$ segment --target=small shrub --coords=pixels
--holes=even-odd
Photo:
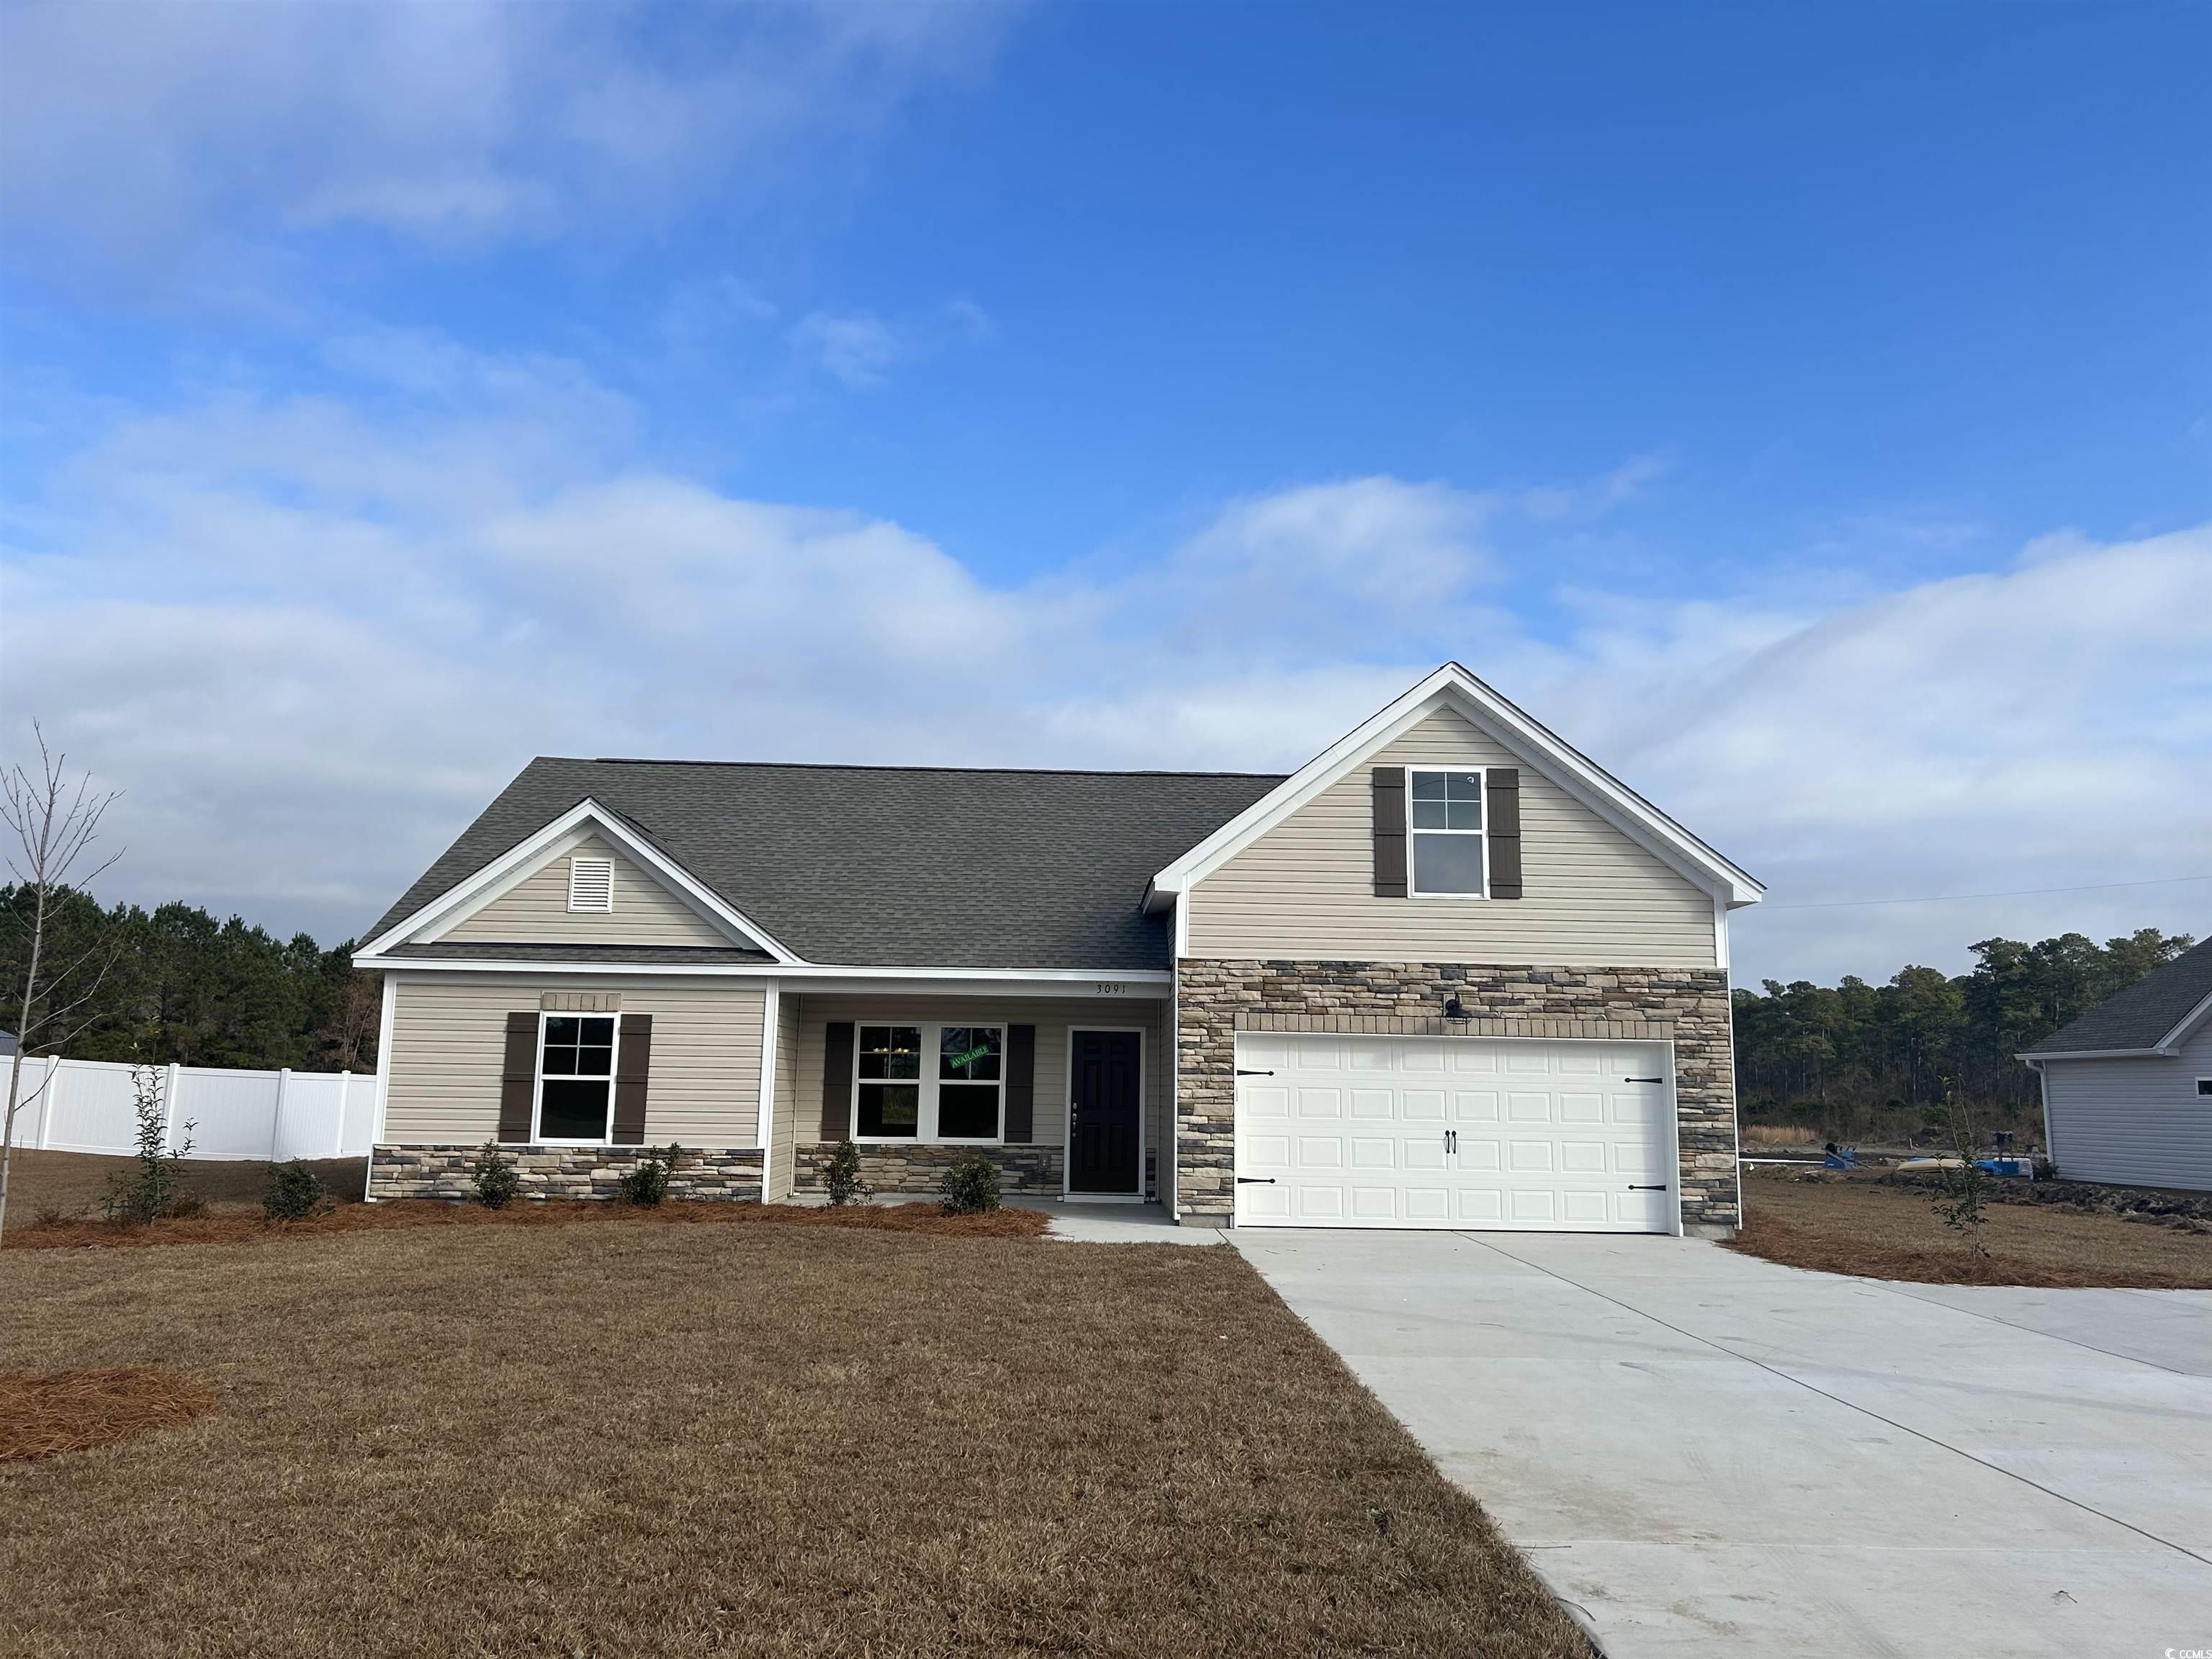
[[[981,1152],[969,1152],[957,1158],[947,1168],[942,1210],[948,1215],[982,1214],[1000,1208],[1000,1172],[995,1162]]]
[[[1987,1222],[1990,1177],[1975,1162],[1979,1154],[1977,1135],[1970,1112],[1947,1081],[1945,1097],[1952,1152],[1960,1167],[1936,1170],[1936,1184],[1930,1196],[1935,1212],[1946,1227],[1962,1236],[1970,1254],[1978,1257],[1988,1255],[1982,1232]]]
[[[873,1196],[874,1188],[862,1179],[858,1150],[852,1139],[841,1140],[824,1170],[824,1183],[830,1205],[837,1207],[866,1201]]]
[[[152,1066],[132,1068],[137,1166],[129,1172],[111,1176],[102,1203],[106,1219],[119,1225],[140,1225],[156,1219],[204,1213],[204,1202],[189,1194],[184,1187],[185,1161],[191,1149],[193,1121],[182,1124],[183,1138],[173,1149],[166,1146],[163,1073]]]
[[[39,1205],[33,1212],[33,1225],[43,1229],[52,1229],[70,1225],[82,1218],[82,1207],[68,1207],[53,1202]]]
[[[619,1178],[619,1193],[623,1202],[646,1206],[659,1206],[667,1195],[669,1178],[683,1150],[672,1141],[664,1151],[650,1152]]]
[[[501,1156],[495,1142],[486,1141],[473,1166],[472,1179],[477,1201],[489,1209],[502,1209],[517,1195],[522,1184],[517,1166]]]
[[[270,1165],[263,1197],[264,1217],[271,1221],[307,1219],[326,1212],[334,1206],[320,1179],[305,1161],[297,1159]]]

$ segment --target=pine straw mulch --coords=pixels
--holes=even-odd
[[[2101,1215],[2087,1215],[2053,1207],[1993,1203],[1983,1234],[1987,1255],[1977,1255],[1936,1217],[1924,1192],[1865,1180],[1816,1181],[1759,1173],[1745,1180],[1746,1225],[1727,1248],[1790,1267],[1901,1282],[2063,1288],[2212,1289],[2212,1238]]]
[[[31,1462],[112,1443],[214,1413],[219,1403],[216,1390],[197,1377],[154,1366],[64,1370],[49,1373],[0,1372],[0,1463]]]
[[[89,1218],[10,1228],[0,1243],[9,1249],[63,1249],[240,1243],[416,1228],[555,1227],[617,1222],[848,1229],[954,1237],[1026,1238],[1046,1233],[1049,1220],[1042,1212],[1011,1206],[981,1215],[947,1215],[932,1202],[813,1208],[724,1200],[671,1201],[653,1207],[588,1200],[521,1200],[497,1211],[466,1200],[406,1200],[341,1206],[316,1218],[270,1223],[257,1212],[214,1212],[129,1227]]]

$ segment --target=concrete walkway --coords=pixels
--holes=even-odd
[[[2212,1292],[2019,1290],[1893,1285],[1784,1269],[1695,1241],[1638,1237],[1239,1230],[1231,1239],[1501,1526],[1616,1659],[1659,1656],[1971,1656],[2160,1659],[2169,1649],[2212,1650]]]

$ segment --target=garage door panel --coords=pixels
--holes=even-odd
[[[1553,1119],[1555,1097],[1548,1091],[1515,1090],[1506,1095],[1506,1115],[1509,1121],[1518,1122],[1549,1122]]]
[[[1627,1079],[1667,1073],[1664,1048],[1589,1042],[1269,1035],[1237,1043],[1238,1069],[1273,1073],[1273,1077],[1239,1077],[1236,1130],[1239,1220],[1261,1225],[1665,1231],[1674,1225],[1672,1090]],[[1630,1185],[1663,1187],[1655,1193],[1629,1193]]]
[[[1453,1115],[1455,1121],[1461,1123],[1497,1123],[1501,1117],[1501,1103],[1498,1092],[1488,1090],[1458,1090],[1453,1093]]]

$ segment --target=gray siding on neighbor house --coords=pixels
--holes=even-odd
[[[1143,1075],[1146,1152],[1160,1181],[1164,1181],[1171,1066],[1164,1000],[1127,997],[1070,999],[823,995],[794,998],[787,991],[787,1001],[799,1002],[795,1109],[792,1115],[799,1146],[820,1145],[825,1026],[831,1020],[889,1023],[932,1021],[1000,1025],[1026,1023],[1036,1027],[1032,1146],[1059,1147],[1065,1143],[1068,1099],[1068,1033],[1071,1028],[1137,1028],[1142,1031],[1146,1052]]]
[[[2212,1190],[2212,1098],[2197,1094],[2197,1079],[2212,1077],[2212,1019],[2206,1020],[2174,1056],[2043,1061],[2051,1157],[2061,1177],[2149,1187]]]
[[[514,888],[436,938],[450,941],[727,947],[735,942],[732,934],[707,918],[617,849],[594,836],[569,852],[553,855]],[[611,912],[571,912],[567,906],[571,856],[605,856],[614,861],[613,907]]]
[[[1188,956],[1196,958],[1302,958],[1545,965],[1594,962],[1625,966],[1713,968],[1717,963],[1713,897],[1452,710],[1438,710],[1380,750],[1202,881],[1189,894]],[[1373,890],[1373,765],[1518,767],[1525,896],[1517,900],[1377,897]]]
[[[647,1142],[677,1141],[701,1149],[757,1148],[763,994],[759,988],[708,984],[672,985],[660,980],[535,975],[495,980],[400,976],[396,991],[382,1144],[477,1144],[494,1137],[497,1129],[507,1014],[513,1011],[538,1009],[544,992],[620,992],[622,1013],[653,1016],[646,1125]]]

